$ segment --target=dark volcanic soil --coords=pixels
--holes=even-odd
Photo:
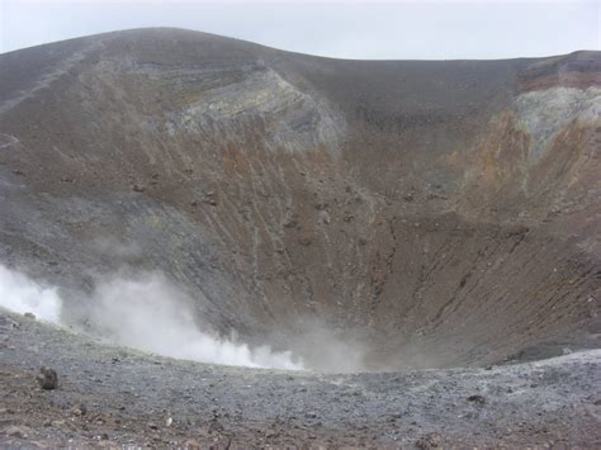
[[[0,400],[0,446],[12,448],[25,447],[97,447],[133,446],[198,448],[298,447],[429,448],[457,446],[466,447],[595,448],[601,445],[601,350],[577,353],[539,362],[479,369],[430,370],[375,374],[329,375],[213,366],[146,355],[124,349],[103,346],[64,330],[54,329],[31,320],[4,313],[0,318]],[[59,388],[44,392],[34,380],[40,365],[52,366],[59,375]]]
[[[205,330],[225,337],[233,333],[251,345],[269,345],[298,354],[315,373],[288,373],[224,368],[161,359],[101,346],[23,319],[2,326],[2,440],[44,446],[112,442],[175,446],[189,439],[239,445],[283,444],[382,446],[445,444],[599,446],[599,353],[601,334],[601,53],[584,51],[550,58],[491,61],[345,61],[294,54],[217,36],[175,29],[147,29],[91,36],[0,55],[0,263],[59,288],[64,301],[63,320],[69,325],[87,326],[98,280],[122,271],[159,272],[189,296],[194,321]],[[317,375],[344,369],[313,331],[316,323],[338,341],[363,350],[353,370],[364,369],[370,374]],[[35,388],[34,377],[43,363],[59,372],[60,389],[46,392]],[[514,361],[522,364],[483,370],[486,366]],[[88,413],[77,416],[72,408],[84,402]]]

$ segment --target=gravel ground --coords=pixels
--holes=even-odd
[[[62,329],[49,326],[33,319],[4,312],[0,316],[0,446],[4,448],[89,447],[177,447],[182,448],[315,447],[433,448],[454,446],[564,448],[600,448],[601,441],[601,350],[579,352],[544,361],[479,369],[432,370],[341,375],[247,369],[209,365],[171,359],[104,345]],[[44,365],[57,371],[58,389],[42,390],[35,379]]]

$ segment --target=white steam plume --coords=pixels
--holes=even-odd
[[[35,283],[24,275],[8,269],[0,264],[0,306],[15,312],[22,314],[28,312],[34,313],[39,318],[46,321],[54,323],[58,323],[60,314],[61,300],[57,293],[56,288],[45,288]]]
[[[254,367],[299,370],[303,368],[302,363],[294,361],[290,352],[274,352],[267,346],[252,349],[246,344],[219,338],[198,329],[190,308],[191,300],[180,290],[161,275],[153,273],[133,279],[114,278],[101,280],[90,298],[85,302],[88,308],[85,312],[87,325],[93,334],[113,344],[126,346],[166,356],[209,363]],[[41,319],[53,323],[61,323],[62,300],[54,287],[43,287],[24,275],[0,265],[0,306],[19,313],[31,312]]]

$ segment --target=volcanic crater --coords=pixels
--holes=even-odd
[[[67,318],[75,324],[86,312],[80,294],[93,289],[95,275],[122,269],[160,272],[186,292],[199,324],[224,337],[234,332],[242,342],[293,351],[311,371],[341,372],[473,367],[542,359],[581,349],[601,347],[601,53],[587,50],[557,57],[480,61],[374,61],[340,60],[290,53],[224,37],[175,29],[147,29],[96,35],[0,55],[0,261],[64,290]]]

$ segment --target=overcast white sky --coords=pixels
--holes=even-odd
[[[208,2],[200,0],[160,1],[118,0],[0,0],[0,53],[63,39],[114,30],[156,26],[171,26],[203,31],[240,38],[283,49],[334,57],[382,59],[410,59],[501,58],[523,56],[542,56],[566,53],[580,49],[601,49],[601,0],[541,1],[480,1],[462,2],[443,0],[435,2],[386,2],[332,1],[328,3],[310,2],[250,2],[234,1]]]

